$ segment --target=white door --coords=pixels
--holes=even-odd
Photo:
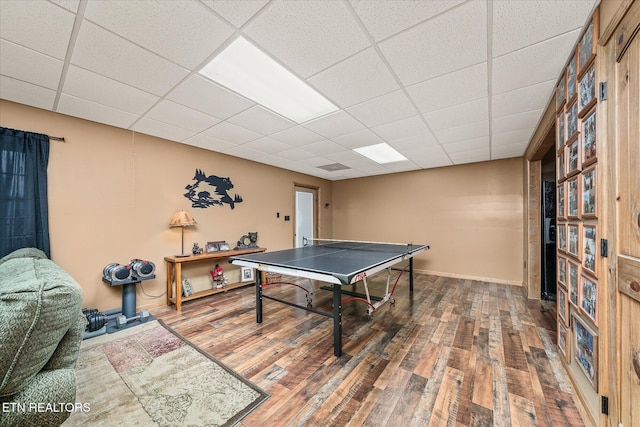
[[[303,238],[315,238],[315,203],[317,190],[309,188],[295,186],[295,247],[299,247],[303,246]]]

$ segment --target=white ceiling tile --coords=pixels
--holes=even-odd
[[[220,122],[219,119],[205,114],[198,111],[168,100],[162,100],[149,111],[145,116],[147,118],[181,128],[196,132],[200,132]]]
[[[208,0],[202,0],[204,4],[205,4],[237,28],[240,28],[266,4],[268,3],[268,0],[238,0],[230,1]]]
[[[507,158],[519,157],[523,156],[526,149],[527,145],[526,143],[515,143],[513,144],[508,144],[497,146],[492,147],[492,157],[491,155],[492,160]]]
[[[204,131],[204,134],[226,141],[232,141],[237,144],[241,144],[260,138],[261,134],[252,131],[229,122],[223,121]]]
[[[423,134],[417,135],[405,138],[399,139],[389,142],[389,145],[398,150],[412,150],[417,148],[424,147],[433,146],[439,143],[431,133],[425,133]]]
[[[304,123],[303,126],[327,138],[331,138],[342,135],[354,132],[358,130],[364,129],[364,126],[356,120],[350,115],[343,111],[338,111],[338,112],[330,114],[309,122]]]
[[[256,104],[208,80],[196,75],[192,75],[181,83],[167,95],[167,98],[174,101],[198,110],[204,113],[223,119],[228,118]]]
[[[232,148],[238,145],[238,144],[227,142],[205,134],[201,133],[186,139],[182,142],[186,144],[202,148],[219,152],[223,152]]]
[[[124,111],[140,115],[144,113],[159,100],[159,97],[84,69],[71,65],[68,69],[64,85],[62,89],[64,93],[98,103]]]
[[[65,94],[61,94],[56,111],[60,113],[88,120],[94,121],[122,128],[128,128],[139,116],[120,110]]]
[[[56,92],[50,89],[28,83],[8,77],[0,75],[0,98],[7,100],[48,110],[52,110],[56,96]]]
[[[535,110],[546,107],[547,103],[554,92],[556,79],[545,82],[520,88],[494,95],[492,99],[492,118],[495,118]]]
[[[74,13],[77,13],[80,2],[80,0],[48,0]]]
[[[304,149],[316,154],[322,155],[338,153],[344,151],[345,149],[344,147],[332,141],[328,140],[323,140],[318,142],[312,143],[304,146]]]
[[[515,144],[517,143],[527,145],[532,134],[535,129],[531,128],[532,129],[525,129],[519,130],[496,134],[493,135],[491,141],[492,147],[494,147],[502,145]]]
[[[252,149],[243,145],[239,145],[241,146],[236,146],[224,151],[226,152],[224,153],[232,156],[256,161],[261,158],[265,156],[266,153]]]
[[[423,1],[388,1],[370,0],[366,1],[358,0],[350,2],[358,15],[369,32],[376,41],[379,41],[437,15],[463,2],[465,0]]]
[[[228,121],[263,135],[269,135],[288,128],[292,127],[296,124],[260,106],[256,105],[228,119]]]
[[[488,96],[487,73],[487,63],[484,62],[479,64],[438,77],[407,87],[407,91],[417,106],[420,111],[424,113],[452,106]]]
[[[0,39],[0,74],[11,77],[51,89],[57,89],[59,84],[64,63],[57,59],[6,41]]]
[[[410,85],[479,63],[487,61],[487,53],[486,2],[474,1],[467,2],[436,17],[388,39],[379,44],[380,48],[394,71],[405,85]]]
[[[268,137],[263,137],[244,144],[243,143],[243,148],[244,147],[259,151],[262,153],[271,154],[281,153],[281,152],[292,149],[292,146],[272,138]]]
[[[414,116],[418,113],[403,91],[399,90],[348,108],[347,111],[368,127],[372,127]]]
[[[584,24],[584,17],[588,15],[594,4],[595,0],[579,0],[575,1],[561,0],[532,1],[527,0],[493,1],[493,47],[492,52],[494,57],[500,56],[509,52],[523,48],[556,36],[560,33],[581,28]]]
[[[388,142],[410,137],[412,136],[428,134],[429,132],[421,116],[417,115],[409,118],[392,122],[371,128],[375,133]]]
[[[336,143],[347,148],[352,149],[370,145],[378,144],[384,142],[381,138],[368,129],[363,130],[333,138],[331,139]]]
[[[405,151],[406,154],[410,156],[411,160],[420,166],[424,168],[447,166],[453,164],[448,156],[440,146],[431,146],[429,147],[421,147]]]
[[[306,78],[348,57],[369,46],[369,41],[354,20],[346,5],[342,2],[330,1],[315,1],[305,2],[290,1],[286,2],[271,2],[262,11],[245,29],[245,33],[267,52],[286,65],[301,77]]]
[[[489,136],[474,138],[466,140],[460,141],[455,142],[447,144],[443,144],[443,148],[448,154],[457,153],[463,151],[469,151],[483,149],[488,149],[490,146]]]
[[[455,164],[462,164],[479,162],[491,160],[489,153],[489,146],[484,148],[476,149],[475,150],[463,151],[449,154],[449,156],[454,163]]]
[[[168,61],[89,22],[85,21],[81,27],[71,61],[74,64],[124,83],[152,93],[158,95],[164,94],[187,75],[187,70]]]
[[[278,156],[291,160],[297,161],[306,159],[314,155],[308,151],[297,148],[292,148],[284,151],[278,152]]]
[[[51,3],[43,1],[3,0],[0,4],[0,38],[5,39],[61,60],[65,58],[75,19],[75,15],[67,10]]]
[[[393,91],[399,89],[399,86],[386,66],[373,48],[369,48],[359,53],[310,78],[309,82],[318,90],[340,107],[345,108]]]
[[[492,127],[492,131],[496,134],[525,129],[530,129],[535,128],[544,112],[544,109],[540,109],[506,116],[498,117],[493,120]]]
[[[438,136],[438,131],[444,129],[452,128],[471,123],[488,120],[488,99],[485,98],[477,100],[424,114],[425,120]]]
[[[195,67],[200,64],[218,48],[232,34],[233,29],[200,3],[192,1],[176,0],[168,1],[150,1],[121,0],[117,1],[93,1],[87,2],[85,18],[175,63],[187,68]],[[166,28],[171,28],[171,31],[162,31]]]
[[[578,36],[580,30],[577,30],[529,47],[500,57],[493,60],[492,87],[492,93],[497,94],[529,85],[557,79],[560,75],[559,71],[566,62]]]
[[[272,133],[271,137],[293,146],[301,146],[323,140],[324,138],[320,135],[307,129],[308,128],[298,125],[273,134]]]
[[[434,156],[423,158],[416,157],[414,160],[418,165],[425,169],[430,168],[434,168],[450,166],[453,164],[449,157],[445,155],[441,156]]]
[[[131,129],[138,132],[154,136],[161,138],[180,142],[196,134],[192,131],[170,125],[147,118],[142,118],[132,126]]]
[[[445,144],[457,141],[486,136],[489,136],[489,120],[483,120],[483,121],[466,124],[451,128],[435,131],[436,136],[441,144]]]
[[[351,150],[347,150],[334,153],[328,153],[323,156],[327,158],[333,162],[345,164],[347,162],[352,161],[357,159],[361,159],[361,156],[355,152]]]

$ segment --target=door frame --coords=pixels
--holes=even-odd
[[[314,217],[313,226],[315,239],[319,237],[319,212],[320,187],[312,185],[295,182],[293,184],[293,195],[292,193],[293,200],[294,212],[292,224],[292,243],[294,248],[296,245],[296,231],[297,217],[296,196],[297,188],[300,188],[308,190],[314,194],[313,203],[313,213]]]

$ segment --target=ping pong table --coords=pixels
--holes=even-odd
[[[307,292],[307,307],[272,296],[263,294],[263,288],[270,284],[262,282],[262,274],[256,274],[256,323],[263,323],[263,298],[289,305],[333,319],[334,327],[334,355],[338,357],[342,355],[342,303],[348,300],[342,300],[342,295],[346,294],[352,297],[347,299],[364,302],[367,306],[368,317],[372,317],[373,312],[386,302],[394,303],[393,293],[398,280],[390,290],[391,274],[391,267],[408,259],[408,264],[401,272],[409,268],[409,291],[413,294],[413,257],[430,248],[426,245],[318,239],[305,239],[302,247],[277,251],[243,255],[229,258],[231,264],[257,269],[262,272],[310,279],[311,291],[294,283],[282,283],[297,286]],[[332,285],[333,298],[333,313],[313,309],[312,305],[313,285],[312,280],[328,283]],[[380,298],[370,295],[366,278],[387,269],[387,281],[385,294]],[[345,291],[342,286],[355,284],[360,281],[364,284],[365,294]]]

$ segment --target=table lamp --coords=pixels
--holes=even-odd
[[[174,214],[170,221],[169,226],[172,227],[181,227],[182,233],[182,253],[175,256],[181,257],[185,257],[189,255],[184,253],[184,228],[190,226],[197,224],[195,220],[189,213],[184,210],[180,210]]]

